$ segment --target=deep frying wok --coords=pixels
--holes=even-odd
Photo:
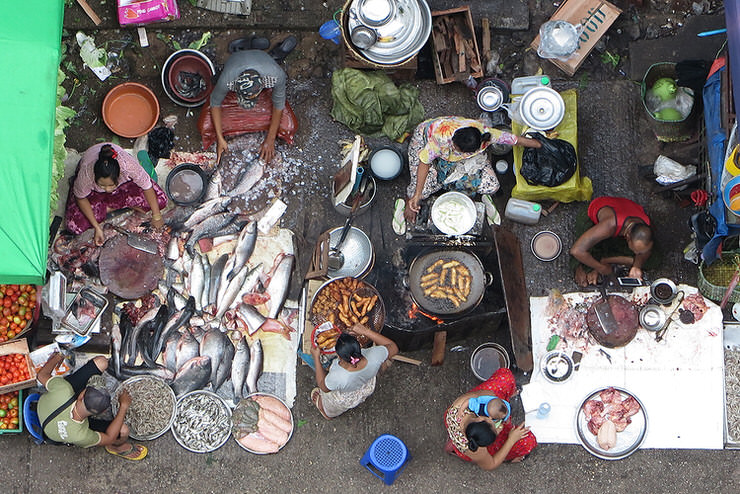
[[[475,308],[481,301],[485,292],[485,288],[493,281],[491,274],[485,272],[482,264],[478,257],[471,253],[463,250],[435,250],[416,257],[409,266],[408,286],[415,303],[424,311],[434,315],[445,316],[459,315]],[[427,274],[427,269],[439,259],[447,261],[455,260],[461,263],[469,270],[471,277],[470,294],[457,308],[449,299],[434,298],[424,295],[424,290],[421,286],[421,277]]]

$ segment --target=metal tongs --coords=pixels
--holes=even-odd
[[[665,322],[661,328],[656,332],[655,337],[655,341],[658,342],[662,341],[665,334],[678,308],[679,308],[684,297],[684,293],[682,289],[677,294],[674,301],[674,307],[668,315]]]

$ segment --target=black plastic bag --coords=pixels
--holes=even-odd
[[[567,141],[560,139],[549,139],[538,133],[533,133],[530,137],[536,139],[542,143],[542,148],[524,148],[520,173],[529,185],[553,187],[560,185],[570,179],[577,169],[577,159],[574,147]]]
[[[169,158],[171,152],[174,147],[174,134],[173,130],[167,127],[157,127],[148,133],[148,151],[151,161],[156,164],[158,159],[163,158]]]

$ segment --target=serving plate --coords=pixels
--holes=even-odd
[[[631,417],[632,422],[621,432],[617,432],[617,441],[615,447],[608,450],[605,450],[599,446],[596,435],[592,434],[588,429],[583,406],[590,399],[600,399],[599,394],[611,387],[600,388],[588,394],[581,402],[575,416],[575,427],[577,436],[582,446],[590,453],[599,458],[607,460],[619,460],[627,457],[636,451],[643,442],[647,434],[648,420],[644,405],[635,395],[625,389],[613,386],[621,395],[623,400],[629,397],[633,398],[640,404],[640,411]]]

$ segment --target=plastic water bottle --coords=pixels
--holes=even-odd
[[[525,93],[529,90],[538,87],[551,87],[551,82],[549,77],[545,75],[537,75],[533,76],[527,76],[515,78],[513,79],[511,87],[511,95],[520,95]]]
[[[506,206],[505,213],[505,217],[514,221],[529,225],[533,225],[539,222],[542,208],[540,204],[515,198],[510,198]]]
[[[541,403],[537,411],[537,418],[540,419],[544,419],[549,415],[551,408],[550,404],[546,402],[542,402],[544,403]]]

